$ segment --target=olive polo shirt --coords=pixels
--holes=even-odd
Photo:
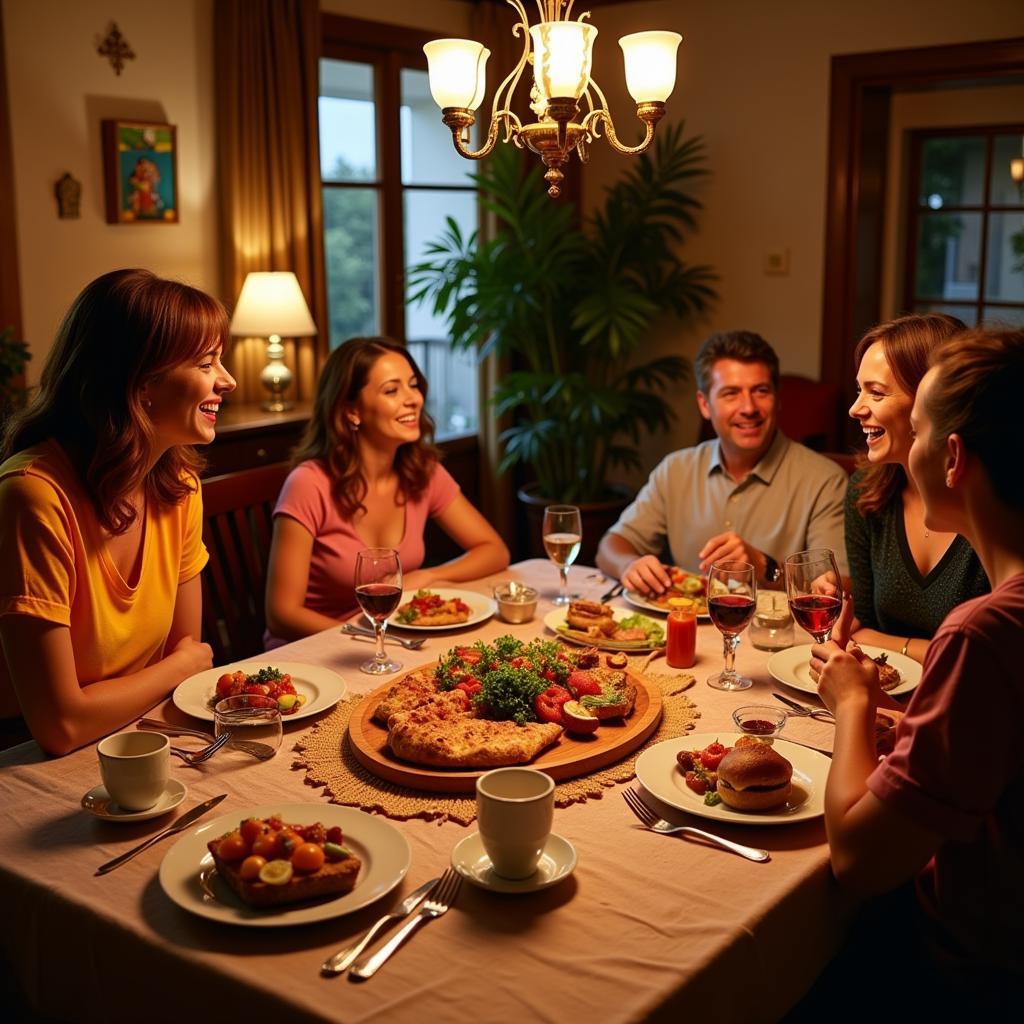
[[[673,563],[687,570],[697,571],[700,561],[699,552],[712,536],[731,531],[781,564],[791,553],[812,548],[832,548],[841,573],[847,573],[844,533],[844,499],[848,481],[846,474],[836,463],[777,432],[768,450],[743,482],[738,483],[725,471],[718,438],[670,454],[657,465],[638,495],[609,532],[622,536],[641,554],[663,555],[666,544]]]

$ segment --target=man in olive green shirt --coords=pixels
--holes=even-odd
[[[695,363],[698,386],[697,403],[703,417],[711,422],[717,438],[676,452],[661,460],[636,498],[601,540],[596,561],[603,572],[618,577],[627,588],[644,593],[663,593],[670,581],[660,559],[666,543],[673,563],[691,571],[706,572],[714,561],[741,560],[754,564],[760,585],[780,584],[781,565],[789,554],[811,548],[831,548],[843,575],[847,574],[843,528],[843,505],[847,482],[846,473],[834,462],[785,437],[777,429],[778,357],[765,340],[752,332],[739,331],[713,335],[701,347]]]

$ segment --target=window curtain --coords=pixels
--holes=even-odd
[[[230,305],[236,301],[246,276],[250,271],[294,271],[322,336],[318,338],[284,339],[287,361],[295,377],[286,397],[311,401],[315,390],[319,353],[326,345],[326,295],[323,251],[318,132],[318,76],[320,45],[320,14],[317,0],[216,0],[214,15],[218,152],[223,239],[223,287]],[[238,383],[237,402],[254,402],[266,397],[258,378],[266,360],[266,339],[235,339],[229,363]]]

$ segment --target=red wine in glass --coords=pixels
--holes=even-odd
[[[397,608],[401,600],[402,590],[396,586],[385,584],[366,584],[356,588],[356,596],[360,606],[369,618],[375,621],[381,621],[390,617]]]
[[[709,614],[713,623],[723,635],[724,671],[708,678],[707,682],[711,687],[724,690],[740,690],[748,688],[753,684],[749,677],[740,676],[734,669],[735,653],[739,643],[739,635],[751,621],[756,607],[756,573],[753,565],[740,561],[723,561],[712,565],[708,574],[707,589]]]
[[[813,549],[788,556],[785,565],[785,579],[788,600],[792,614],[801,627],[813,637],[816,643],[824,643],[830,638],[832,629],[838,619],[842,605],[841,580],[834,554],[830,549]]]
[[[709,615],[716,627],[723,633],[739,633],[747,627],[754,613],[755,607],[755,601],[747,596],[731,595],[713,596],[708,602]]]
[[[822,595],[804,595],[792,599],[790,605],[793,616],[802,628],[811,634],[830,633],[841,612],[841,601],[838,597]]]

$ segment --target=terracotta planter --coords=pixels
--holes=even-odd
[[[614,486],[605,500],[587,503],[576,503],[581,513],[583,536],[580,553],[576,564],[594,566],[597,548],[604,533],[618,520],[619,516],[633,499],[627,488]],[[528,532],[526,548],[529,557],[547,557],[542,542],[543,513],[546,506],[559,503],[537,494],[537,484],[528,484],[518,490],[517,497],[525,507]]]

